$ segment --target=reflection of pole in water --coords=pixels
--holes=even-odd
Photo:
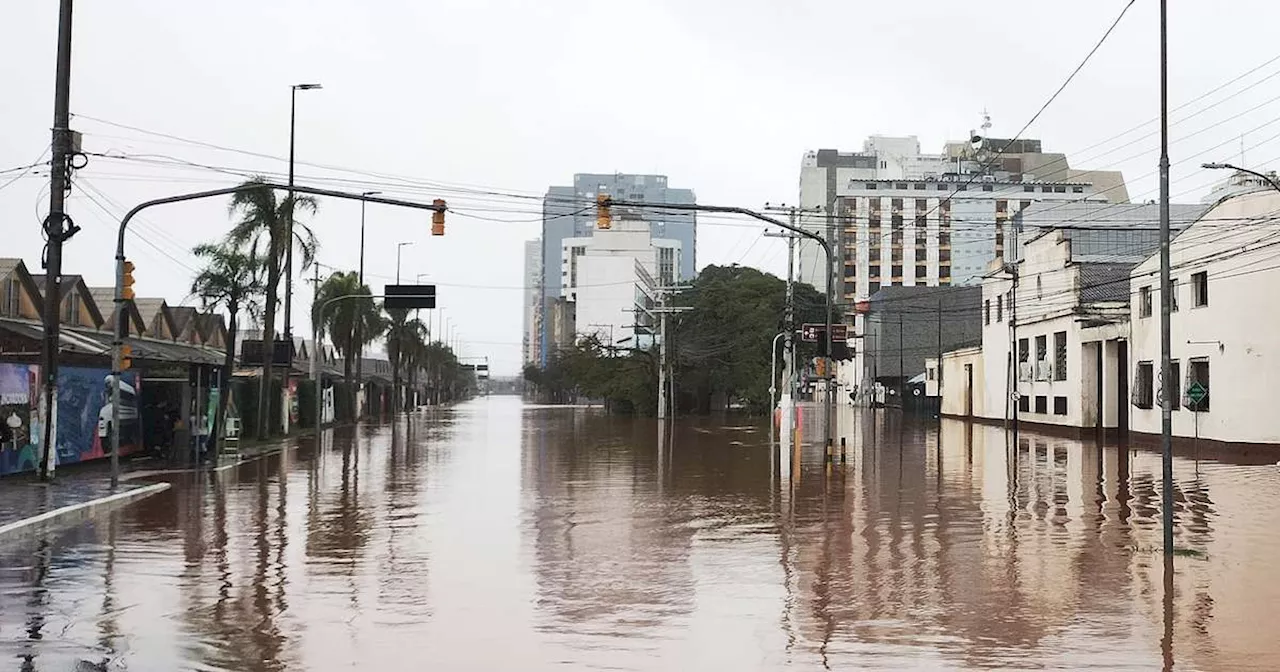
[[[1173,652],[1174,592],[1174,555],[1166,552],[1163,556],[1163,590],[1162,597],[1163,625],[1163,633],[1161,641],[1161,647],[1163,662],[1163,671],[1168,672],[1173,671],[1175,662]]]

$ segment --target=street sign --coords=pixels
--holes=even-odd
[[[393,310],[424,309],[432,309],[436,307],[436,285],[385,285],[384,290],[384,308]]]
[[[1195,381],[1187,388],[1186,395],[1197,409],[1208,395],[1210,391],[1198,381]]]
[[[814,342],[825,341],[825,337],[826,325],[821,323],[807,323],[802,325],[801,332],[801,340],[807,342]],[[847,324],[832,324],[832,340],[842,342],[848,340]]]

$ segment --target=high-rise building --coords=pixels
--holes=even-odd
[[[1018,259],[1014,235],[1020,212],[1033,207],[1041,210],[1074,203],[1099,204],[1128,202],[1128,195],[1121,172],[1072,169],[1065,154],[1044,152],[1040,139],[1013,140],[986,138],[972,134],[972,141],[947,143],[940,154],[923,154],[916,136],[898,137],[871,136],[859,153],[825,149],[805,154],[802,162],[800,184],[801,225],[825,237],[832,247],[836,295],[832,298],[853,325],[855,335],[864,333],[863,318],[855,308],[883,287],[977,285],[995,259]],[[826,293],[825,258],[819,244],[801,240],[799,279]],[[863,370],[859,360],[852,369]]]
[[[539,361],[538,345],[540,340],[541,325],[539,319],[542,314],[539,308],[541,301],[542,256],[540,238],[524,242],[524,288],[522,300],[523,318],[522,358],[524,364],[535,363]]]
[[[537,363],[545,366],[551,341],[550,322],[544,318],[554,301],[565,296],[566,266],[565,240],[572,238],[589,238],[596,226],[596,198],[602,193],[620,200],[675,204],[692,204],[696,202],[693,190],[669,187],[665,175],[602,174],[575,174],[573,186],[553,186],[549,188],[543,201],[541,298],[533,320],[540,324],[537,342]],[[645,210],[630,213],[648,225],[650,238],[677,241],[679,250],[678,265],[672,268],[674,282],[693,278],[696,266],[696,214],[691,212]]]

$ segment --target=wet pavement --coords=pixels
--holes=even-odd
[[[0,662],[17,669],[244,670],[428,669],[795,670],[840,669],[1280,669],[1280,580],[1276,574],[1279,455],[1181,451],[1176,462],[1179,554],[1172,583],[1164,583],[1159,521],[1159,455],[1148,450],[1023,433],[1015,450],[999,428],[885,415],[844,413],[849,461],[827,467],[814,447],[806,448],[788,480],[776,475],[764,428],[712,420],[681,421],[661,436],[654,421],[613,418],[585,409],[524,408],[516,398],[493,397],[417,418],[393,431],[387,426],[337,430],[318,449],[309,444],[216,474],[172,475],[173,489],[86,525],[0,549]]]

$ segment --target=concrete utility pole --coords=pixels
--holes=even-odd
[[[659,351],[657,417],[660,420],[666,419],[671,405],[671,400],[668,389],[672,379],[672,373],[669,360],[667,317],[669,313],[680,313],[693,309],[689,307],[673,307],[667,305],[667,298],[670,293],[688,288],[684,286],[677,285],[668,287],[660,287],[656,290],[660,303],[658,307],[647,312],[659,314]]]
[[[1170,248],[1170,187],[1169,183],[1170,163],[1168,152],[1168,72],[1167,49],[1167,0],[1161,0],[1160,7],[1161,154],[1159,159],[1160,223],[1161,369],[1161,419],[1163,551],[1166,558],[1172,558],[1174,549],[1173,528],[1173,481],[1171,371],[1171,294],[1169,290],[1171,271]],[[1166,563],[1166,573],[1171,573],[1171,567]]]
[[[72,134],[69,127],[69,107],[72,35],[72,0],[60,0],[51,153],[50,207],[43,224],[44,234],[47,240],[45,272],[42,366],[44,377],[44,393],[40,411],[42,434],[40,439],[39,472],[41,480],[51,480],[55,466],[55,432],[60,333],[60,309],[62,269],[62,245],[79,230],[65,212],[65,198],[70,186],[71,155],[78,150],[72,146]],[[117,319],[123,319],[123,313],[117,313]]]
[[[361,193],[360,247],[359,258],[359,284],[364,287],[364,263],[366,210],[367,202],[366,197],[379,195],[381,191],[367,191]],[[358,398],[363,396],[363,385],[362,380],[363,368],[362,364],[363,358],[363,320],[358,319],[356,324],[355,331],[357,351],[355,365],[356,380],[357,387],[360,391]],[[352,409],[353,414],[358,417],[359,400],[356,408]]]
[[[787,238],[788,244],[788,262],[784,324],[784,376],[787,382],[778,401],[778,408],[781,418],[781,436],[790,445],[794,421],[794,401],[796,389],[796,373],[794,339],[795,332],[794,299],[795,246],[798,235],[790,231],[783,233],[766,232],[762,235],[769,237]],[[789,216],[789,224],[797,226],[797,208],[773,209],[766,207],[766,211],[784,210]]]

